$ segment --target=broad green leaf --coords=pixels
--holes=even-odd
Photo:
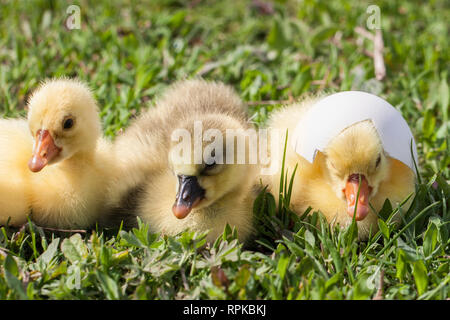
[[[235,279],[236,285],[240,288],[244,288],[247,284],[248,280],[249,280],[251,275],[250,272],[248,265],[245,265],[241,267],[237,274]]]
[[[313,248],[314,248],[315,244],[315,238],[313,234],[309,230],[305,230],[305,239],[308,244]]]
[[[64,239],[61,245],[61,249],[64,255],[67,259],[73,263],[80,261],[86,258],[88,254],[88,250],[86,246],[79,233],[77,233],[67,239]]]
[[[274,216],[276,213],[276,204],[274,196],[270,193],[268,193],[266,197],[267,201],[268,212],[270,216]]]
[[[432,110],[429,109],[425,111],[425,112],[422,130],[423,130],[423,135],[427,138],[431,138],[434,133],[436,121],[436,119],[434,115]]]
[[[437,270],[436,269],[436,274],[443,277],[447,277],[449,276],[450,262],[446,262],[439,266]]]
[[[380,210],[379,214],[384,221],[386,221],[389,217],[392,212],[393,211],[392,206],[389,200],[389,199],[386,198],[386,199],[381,210]]]
[[[7,255],[4,262],[4,269],[8,271],[13,275],[16,277],[20,276],[19,275],[19,269],[17,264],[15,260],[11,255]]]
[[[170,19],[170,23],[173,28],[179,28],[183,23],[187,14],[188,13],[184,10],[180,10],[175,13],[174,13]]]
[[[354,287],[353,296],[352,298],[356,300],[365,300],[369,298],[372,294],[374,290],[375,289],[370,289],[368,286],[368,280],[369,282],[368,275],[366,274],[362,274]]]
[[[332,37],[336,32],[339,29],[335,27],[331,27],[326,26],[318,28],[318,31],[312,36],[311,43],[314,46],[316,46],[323,41],[328,39]]]
[[[133,233],[124,231],[125,230],[121,230],[120,233],[120,237],[126,241],[128,245],[134,246],[139,248],[144,247],[142,243],[139,240]]]
[[[426,266],[422,260],[419,260],[414,263],[413,268],[413,274],[415,282],[418,292],[419,296],[423,294],[425,291],[428,285],[428,278]]]
[[[22,282],[15,276],[7,270],[5,270],[4,275],[5,273],[5,278],[8,285],[15,293],[19,295],[20,299],[24,300],[28,300],[28,297],[23,286]]]
[[[432,253],[436,246],[437,242],[438,234],[438,230],[435,224],[434,223],[430,223],[424,235],[423,249],[425,257],[427,257]]]
[[[47,265],[49,264],[56,254],[57,253],[60,240],[60,238],[57,238],[52,241],[52,242],[47,248],[47,250],[41,254],[42,255],[38,258],[41,260]]]
[[[337,273],[335,275],[328,280],[327,281],[325,285],[325,289],[327,290],[339,282],[341,274]]]
[[[310,271],[314,269],[314,263],[312,259],[310,257],[306,256],[304,258],[300,260],[300,262],[296,268],[297,274],[302,275],[307,275]]]
[[[407,270],[407,262],[405,253],[402,249],[398,249],[397,252],[396,269],[396,277],[401,281],[403,280]]]
[[[271,28],[267,37],[267,42],[271,47],[280,51],[286,47],[290,45],[287,23],[286,21],[279,17],[277,17],[277,18],[273,20],[273,23]]]
[[[291,252],[295,255],[299,257],[304,257],[304,249],[302,248],[294,242],[290,241],[286,241],[285,243]]]
[[[389,228],[383,220],[379,219],[378,220],[378,224],[381,231],[384,237],[388,240],[390,239],[390,233]]]
[[[285,275],[289,264],[290,258],[289,256],[282,255],[279,260],[277,266],[277,272],[281,279],[282,280],[284,280]]]
[[[96,273],[99,280],[101,286],[107,297],[107,299],[114,300],[119,299],[120,297],[119,293],[119,289],[116,281],[106,274],[98,270],[97,271]]]
[[[21,280],[18,279],[20,274],[18,266],[15,260],[11,255],[7,255],[3,264],[4,270],[4,276],[7,284],[9,288],[13,290],[15,293],[19,295],[20,299],[24,300],[28,299],[28,298]]]
[[[264,214],[265,206],[265,197],[266,191],[265,189],[260,192],[259,193],[253,203],[253,214],[256,216],[261,216]]]

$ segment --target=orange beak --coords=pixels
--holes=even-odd
[[[348,179],[344,191],[347,201],[347,212],[349,216],[353,217],[355,214],[355,221],[361,221],[368,215],[369,211],[368,200],[369,202],[369,195],[372,188],[369,185],[367,180],[364,175],[356,174],[351,174]],[[359,188],[359,197],[357,200],[358,190]],[[356,213],[355,210],[355,205],[356,207]]]
[[[56,146],[53,139],[48,130],[38,130],[36,137],[35,143],[33,149],[32,157],[29,161],[28,164],[29,169],[33,172],[39,172],[53,159],[61,152],[61,148]]]

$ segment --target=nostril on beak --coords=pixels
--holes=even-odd
[[[190,198],[189,191],[187,190],[185,190],[182,195],[182,199],[185,201],[188,201]]]

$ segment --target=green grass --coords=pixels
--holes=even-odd
[[[111,138],[145,107],[168,85],[177,79],[199,75],[209,79],[221,80],[235,87],[245,101],[288,100],[309,92],[357,89],[370,90],[386,99],[400,110],[412,129],[418,145],[420,175],[412,208],[393,208],[387,202],[379,214],[380,232],[373,234],[367,242],[356,242],[354,225],[346,230],[331,229],[319,213],[297,217],[289,209],[290,172],[285,177],[280,213],[276,215],[273,195],[262,193],[255,203],[259,234],[251,247],[245,248],[235,240],[234,230],[227,229],[214,245],[203,249],[204,235],[186,232],[176,237],[162,237],[150,233],[145,223],[132,230],[89,230],[80,233],[50,232],[32,224],[20,229],[0,228],[0,299],[171,299],[176,298],[231,299],[372,299],[382,292],[383,299],[447,299],[450,294],[450,223],[449,198],[450,154],[448,150],[449,67],[448,24],[450,9],[444,0],[423,3],[386,1],[379,2],[385,50],[386,79],[375,81],[373,62],[363,51],[373,51],[369,40],[360,41],[354,30],[357,25],[365,28],[370,2],[338,1],[276,1],[267,15],[248,1],[191,1],[188,7],[182,1],[160,0],[134,4],[130,1],[115,1],[113,5],[105,0],[93,5],[85,1],[73,1],[81,7],[81,30],[66,30],[63,26],[68,4],[64,1],[0,1],[0,88],[1,114],[5,117],[24,116],[26,96],[44,78],[56,76],[77,76],[91,84],[100,105],[105,134]],[[257,125],[265,122],[271,110],[280,105],[249,105],[249,111]],[[388,219],[397,209],[405,212],[404,223],[395,230]]]

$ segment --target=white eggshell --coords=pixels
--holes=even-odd
[[[356,123],[366,120],[371,120],[379,135],[384,149],[389,156],[402,162],[415,172],[414,164],[411,152],[411,142],[414,157],[417,165],[417,154],[416,145],[411,130],[402,115],[390,103],[375,95],[358,91],[347,91],[330,95],[320,100],[308,110],[304,117],[298,124],[293,133],[292,146],[297,153],[312,163],[318,151],[324,151],[332,138],[336,136],[346,128]]]

